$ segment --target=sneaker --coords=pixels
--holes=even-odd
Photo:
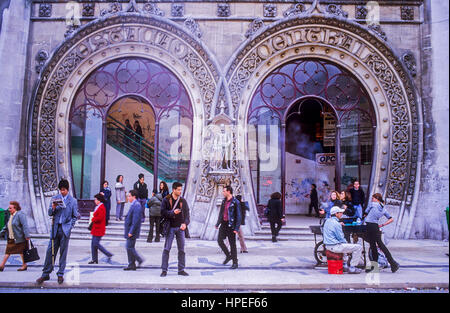
[[[160,277],[166,277],[167,275],[167,271],[162,271],[162,274],[161,272]]]
[[[361,270],[357,268],[351,266],[349,269],[349,272],[347,273],[352,274],[360,274],[361,272]]]
[[[395,273],[400,268],[400,264],[399,263],[395,263],[391,265],[391,269],[392,273]]]
[[[189,276],[189,274],[183,270],[184,271],[180,271],[179,270],[178,275],[185,276]]]

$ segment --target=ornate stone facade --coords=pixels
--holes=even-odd
[[[403,5],[379,1],[382,12],[379,23],[367,25],[365,20],[372,12],[360,1],[282,1],[275,3],[264,1],[203,1],[130,1],[87,1],[79,4],[82,25],[65,24],[65,1],[32,1],[30,48],[29,67],[33,69],[24,80],[34,89],[24,106],[29,113],[30,123],[22,127],[28,141],[22,145],[28,160],[26,168],[29,174],[24,180],[30,185],[30,205],[37,224],[48,224],[44,213],[50,196],[55,194],[58,180],[63,177],[71,178],[68,112],[77,88],[95,68],[111,60],[132,56],[151,58],[169,68],[184,84],[194,108],[194,128],[192,153],[186,187],[190,205],[201,208],[193,211],[193,220],[200,229],[196,235],[211,239],[214,235],[206,229],[213,218],[222,185],[230,184],[251,203],[251,217],[247,231],[251,233],[259,228],[247,153],[247,109],[256,89],[266,76],[279,66],[296,59],[307,58],[324,60],[337,64],[352,73],[365,88],[376,113],[376,146],[368,193],[381,192],[396,219],[395,229],[390,236],[409,237],[416,212],[423,155],[422,94],[420,81],[422,69],[415,60],[422,60],[422,52],[417,44],[422,25],[416,21],[423,18],[421,1]],[[211,146],[214,141],[214,130],[223,125],[229,128],[231,141],[229,163],[221,168],[211,162]],[[50,23],[60,23],[54,32],[41,32]],[[405,34],[399,41],[396,29]],[[395,51],[404,52],[398,56]]]

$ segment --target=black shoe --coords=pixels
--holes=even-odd
[[[136,267],[127,267],[122,270],[126,271],[136,271]]]
[[[156,238],[155,241],[156,242],[160,242],[160,238]]]
[[[230,261],[232,260],[231,256],[227,256],[223,263],[223,265],[225,265]]]
[[[369,273],[375,270],[375,267],[373,266],[369,267],[371,268],[366,268],[365,271],[367,273]]]
[[[272,237],[272,242],[277,242],[277,241],[276,237]]]
[[[391,269],[392,273],[395,273],[400,268],[400,264],[396,263],[395,263],[391,265]]]
[[[149,243],[152,243],[152,240],[151,239],[147,239],[148,244]]]
[[[93,260],[89,262],[87,263],[89,264],[98,264],[98,261],[93,261]]]
[[[145,260],[144,259],[140,262],[138,262],[138,264],[137,268],[141,268],[141,267]]]
[[[37,284],[41,284],[45,281],[49,280],[51,278],[49,277],[41,277],[37,279],[36,282]]]
[[[57,282],[59,283],[57,284],[61,284],[65,281],[64,280],[63,276],[58,276]]]
[[[162,271],[162,274],[161,272],[160,277],[166,277],[167,275],[167,271]]]
[[[229,268],[232,269],[237,269],[238,268],[238,264],[237,263],[233,263],[231,267]]]
[[[189,276],[189,274],[183,270],[184,271],[180,271],[179,270],[178,275],[185,276]]]

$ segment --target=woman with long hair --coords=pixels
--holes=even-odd
[[[372,197],[372,199],[365,212],[364,216],[364,220],[367,226],[367,235],[373,260],[371,261],[378,263],[378,256],[379,256],[377,247],[379,247],[385,255],[391,267],[391,271],[394,273],[398,270],[400,266],[393,258],[390,252],[384,244],[381,238],[381,234],[380,228],[381,228],[393,222],[393,217],[391,217],[384,207],[384,201],[380,193],[375,193]],[[384,215],[388,219],[384,224],[379,225],[379,221]],[[366,269],[366,272],[372,272],[376,267],[372,265],[370,268]]]
[[[326,203],[325,207],[320,210],[319,211],[321,215],[325,214],[325,217],[326,219],[330,218],[330,211],[333,206],[337,206],[340,207],[342,206],[342,202],[340,198],[340,193],[337,191],[335,190],[331,192],[329,201]]]
[[[121,221],[123,216],[124,208],[126,200],[126,192],[125,187],[123,183],[123,175],[118,175],[116,179],[115,191],[116,193],[116,200],[117,204],[116,209],[116,221]]]
[[[160,184],[159,189],[159,193],[163,194],[162,195],[163,200],[169,193],[169,189],[167,183],[165,181],[161,181]]]

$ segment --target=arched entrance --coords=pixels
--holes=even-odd
[[[250,166],[255,197],[258,204],[266,204],[271,194],[276,191],[282,191],[286,213],[294,214],[307,213],[307,199],[305,195],[309,193],[311,184],[317,184],[319,191],[319,196],[324,202],[331,190],[345,190],[352,180],[359,179],[366,190],[370,189],[373,154],[374,127],[376,126],[372,105],[363,87],[352,74],[338,65],[319,59],[300,59],[282,65],[270,73],[256,89],[249,108],[248,122],[251,126],[249,133],[249,151],[256,152],[250,156]]]
[[[102,181],[106,179],[112,184],[117,175],[124,175],[130,187],[140,172],[144,173],[149,189],[156,188],[162,179],[168,182],[179,181],[184,183],[187,179],[192,139],[192,122],[193,116],[191,104],[186,90],[178,79],[166,67],[149,59],[130,57],[108,62],[97,69],[85,80],[75,95],[70,115],[71,135],[71,151],[72,173],[75,196],[80,199],[91,199],[99,190]]]
[[[183,106],[190,104],[189,112],[183,109],[166,111],[162,108],[155,112],[155,130],[158,119],[161,127],[171,127],[154,138],[160,141],[161,153],[171,161],[164,166],[172,168],[175,161],[177,170],[186,169],[186,163],[189,167],[189,174],[184,188],[187,200],[191,205],[195,199],[196,184],[200,174],[192,169],[202,158],[201,147],[202,143],[201,136],[204,124],[211,116],[211,112],[220,74],[216,61],[197,39],[176,23],[162,17],[120,12],[88,23],[79,28],[53,51],[52,56],[44,66],[36,83],[30,102],[28,134],[29,135],[28,154],[29,182],[33,213],[38,233],[48,232],[49,222],[46,214],[51,197],[57,193],[57,186],[59,179],[66,178],[72,181],[71,127],[69,122],[75,97],[82,84],[99,68],[127,58],[140,58],[157,63],[178,79],[178,85],[184,88]],[[125,92],[116,85],[110,88],[110,83],[104,86],[97,96],[105,100],[86,104],[92,107],[85,116],[94,117],[94,112],[101,115],[104,133],[102,138],[106,138],[106,125],[108,109],[113,102],[125,97],[138,96],[153,106],[172,99],[174,92],[170,88],[170,97],[166,97],[163,90],[156,92],[149,87],[150,95],[140,89],[146,83],[146,77],[139,74],[132,74],[128,83],[129,90]],[[178,121],[178,125],[192,125],[190,140],[192,147],[182,143],[183,139],[184,126],[172,128]],[[121,75],[111,76],[111,71],[105,71],[102,75],[106,81],[112,80],[127,85]],[[171,160],[173,154],[181,155],[181,160]],[[188,151],[193,162],[185,163]],[[167,179],[167,175],[162,169],[160,179]],[[152,98],[153,94],[163,95],[159,99]],[[192,120],[192,124],[183,122]],[[155,153],[156,159],[161,154]]]

